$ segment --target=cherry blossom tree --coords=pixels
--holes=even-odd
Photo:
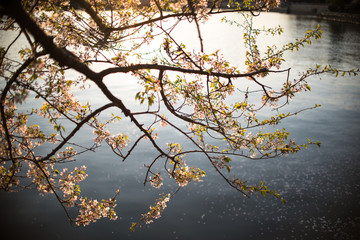
[[[322,35],[319,28],[306,32],[304,37],[282,46],[270,46],[264,51],[257,45],[257,38],[266,36],[280,35],[284,30],[280,27],[259,29],[253,26],[252,19],[264,11],[280,6],[280,0],[262,0],[228,1],[227,8],[220,8],[224,5],[222,0],[152,0],[148,1],[130,0],[2,0],[0,6],[2,16],[1,35],[11,33],[14,37],[8,45],[1,47],[0,64],[1,89],[0,110],[0,188],[9,192],[35,188],[42,194],[54,194],[72,224],[82,227],[103,217],[113,220],[118,219],[115,210],[117,196],[121,190],[115,190],[109,199],[97,200],[82,196],[79,183],[87,177],[85,165],[70,170],[62,166],[85,152],[95,152],[102,144],[110,147],[116,156],[124,161],[128,159],[141,141],[147,141],[157,153],[145,168],[144,185],[148,184],[159,189],[163,184],[163,177],[168,176],[179,185],[177,191],[162,195],[139,220],[131,225],[131,231],[143,223],[148,224],[159,217],[174,194],[189,183],[202,181],[206,174],[204,170],[188,165],[186,159],[201,154],[230,187],[247,197],[254,195],[270,195],[285,201],[276,190],[270,190],[263,181],[252,186],[232,171],[232,162],[239,158],[258,159],[268,159],[294,153],[313,144],[320,146],[320,142],[297,143],[289,137],[290,133],[277,127],[281,121],[306,109],[288,113],[281,111],[299,92],[312,90],[307,81],[309,77],[326,72],[337,74],[356,74],[357,70],[341,71],[329,66],[316,66],[301,73],[297,79],[290,79],[289,74],[291,70],[282,68],[284,52],[297,50]],[[203,23],[214,15],[224,15],[234,12],[239,13],[245,21],[239,23],[222,17],[222,23],[236,25],[243,34],[246,61],[241,69],[225,59],[220,50],[213,52],[206,52],[201,28]],[[143,111],[135,111],[127,106],[109,87],[105,79],[119,73],[126,74],[137,80],[141,90],[132,94]],[[189,49],[172,34],[182,21],[195,25],[199,49]],[[100,90],[108,103],[94,109],[93,104],[81,102],[76,94],[88,91],[89,83]],[[124,118],[130,120],[140,134],[138,138],[131,138],[127,132],[111,132],[110,126]],[[158,138],[158,128],[177,133],[184,139],[163,145]],[[74,139],[82,129],[91,129],[93,136],[88,146],[79,145]],[[142,54],[149,44],[157,44],[157,50],[147,57]],[[25,39],[26,43],[16,55],[11,51],[20,39]],[[248,82],[256,86],[257,90],[241,90],[237,87]],[[279,75],[273,86],[263,83],[269,75]],[[79,75],[77,79],[67,78],[68,71],[76,71]],[[264,109],[271,110],[267,117],[258,117],[258,113]],[[161,171],[154,170],[153,165],[161,161],[164,167]],[[78,216],[71,216],[68,208],[78,208]],[[39,154],[39,146],[47,146],[47,154]],[[110,118],[104,113],[110,109],[119,114],[112,114]],[[35,99],[43,103],[37,107],[30,103]],[[44,119],[36,125],[30,119]],[[257,97],[257,101],[250,100],[251,96]]]

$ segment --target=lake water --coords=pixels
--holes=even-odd
[[[321,108],[305,112],[285,121],[282,126],[288,128],[294,138],[300,142],[308,138],[322,142],[322,148],[312,148],[289,157],[263,161],[237,160],[232,171],[242,178],[253,182],[265,180],[269,186],[278,190],[288,200],[286,205],[271,197],[246,199],[228,186],[211,168],[205,160],[200,157],[193,160],[197,165],[205,169],[207,176],[204,182],[193,184],[182,190],[171,200],[162,217],[153,224],[144,226],[132,234],[128,230],[132,221],[138,220],[142,213],[147,212],[149,204],[153,203],[159,193],[166,193],[175,187],[169,180],[161,190],[154,190],[142,184],[146,170],[142,165],[151,161],[155,153],[151,147],[145,143],[124,163],[117,159],[104,145],[95,156],[91,154],[82,155],[76,164],[88,166],[89,177],[82,186],[82,192],[90,197],[109,198],[117,187],[121,188],[117,209],[119,220],[114,222],[103,220],[84,228],[72,228],[60,206],[53,196],[41,197],[36,191],[8,194],[0,191],[1,213],[0,224],[2,232],[16,239],[355,239],[360,239],[360,77],[335,77],[323,74],[321,80],[316,77],[311,80],[312,91],[297,97],[287,109],[292,110],[322,104]],[[300,71],[318,64],[328,64],[340,68],[358,68],[360,64],[360,26],[348,24],[319,21],[315,18],[275,13],[266,13],[259,17],[257,25],[281,25],[286,29],[283,38],[274,39],[275,43],[284,43],[303,36],[306,31],[320,23],[324,33],[322,39],[294,54],[288,54],[285,66],[291,66],[294,77]],[[221,46],[225,56],[241,63],[239,51],[242,35],[236,28],[229,26],[219,28],[213,18],[209,23],[202,27],[204,38],[211,38],[205,44],[205,50],[215,49]],[[115,92],[131,105],[136,86],[123,79],[119,82],[112,77],[107,79]],[[189,44],[198,47],[193,41],[188,26],[181,26],[176,34]],[[94,88],[85,95],[90,96],[95,101],[104,101]],[[165,143],[177,137],[163,130],[161,134]],[[76,138],[81,142],[89,141],[85,134]]]

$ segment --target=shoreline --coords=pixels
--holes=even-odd
[[[333,21],[347,23],[355,24],[360,25],[360,15],[358,14],[354,14],[338,12],[322,12],[318,14],[315,16],[319,19],[329,21]]]

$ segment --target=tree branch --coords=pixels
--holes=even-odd
[[[116,105],[113,103],[109,103],[97,109],[93,112],[87,116],[80,122],[77,125],[67,137],[55,148],[46,156],[38,160],[41,161],[45,161],[49,159],[67,143],[80,129],[84,124],[88,122],[88,121],[99,113],[111,107],[113,107]]]
[[[148,69],[152,70],[169,71],[179,72],[183,73],[192,74],[197,74],[207,76],[213,76],[227,78],[237,78],[248,77],[254,75],[261,74],[259,73],[271,72],[267,69],[263,69],[247,73],[237,73],[231,74],[219,72],[214,72],[203,70],[189,69],[171,66],[166,65],[152,64],[137,64],[135,65],[125,66],[108,68],[100,72],[99,74],[102,78],[110,74],[117,73],[124,73]]]

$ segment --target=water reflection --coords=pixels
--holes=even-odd
[[[120,218],[117,222],[101,221],[86,228],[73,229],[67,222],[64,214],[55,199],[51,196],[41,197],[35,192],[23,192],[9,195],[1,192],[2,211],[0,223],[3,233],[9,232],[13,239],[135,239],[198,239],[357,239],[360,235],[360,200],[359,187],[360,167],[358,145],[360,138],[360,78],[342,78],[336,79],[330,76],[324,76],[321,82],[315,78],[312,84],[313,91],[296,99],[293,106],[309,106],[315,103],[322,104],[322,108],[314,112],[306,112],[286,122],[283,126],[291,129],[295,138],[300,141],[307,138],[322,141],[322,149],[313,149],[285,158],[254,162],[240,159],[236,163],[233,170],[245,179],[252,181],[266,180],[269,185],[279,190],[289,202],[285,206],[275,199],[246,199],[228,187],[212,169],[208,168],[205,182],[193,184],[179,193],[171,202],[161,218],[150,226],[145,226],[134,233],[129,233],[130,222],[135,220],[148,209],[148,204],[157,198],[158,194],[175,188],[168,179],[163,189],[154,191],[142,186],[145,170],[143,165],[152,159],[153,150],[145,144],[140,148],[144,151],[134,153],[132,158],[123,163],[115,158],[105,147],[100,150],[98,160],[91,155],[85,155],[79,160],[79,164],[87,164],[89,177],[82,188],[84,193],[96,197],[103,197],[118,187],[122,189],[117,208]],[[305,67],[310,67],[317,63],[328,63],[346,68],[359,64],[360,34],[357,27],[336,23],[321,22],[324,32],[323,39],[295,55],[288,55],[288,65],[294,66],[293,73]],[[286,41],[303,36],[304,32],[317,25],[317,21],[313,19],[273,13],[261,15],[261,23],[275,21],[285,26]],[[232,32],[221,39],[226,47],[237,46],[240,37]],[[194,160],[198,166],[205,167],[209,165],[202,158]],[[238,51],[224,49],[226,54],[238,56]],[[210,48],[219,42],[215,35],[213,41],[206,44]],[[78,140],[83,142],[86,137],[82,135]],[[224,28],[220,31],[230,31],[230,28]],[[214,30],[205,34],[214,34]],[[213,30],[213,25],[208,29]]]
[[[329,61],[334,63],[338,62],[353,63],[360,63],[360,50],[353,42],[359,42],[360,40],[359,36],[355,35],[355,36],[350,33],[355,32],[360,32],[360,26],[351,24],[332,23],[334,24],[328,24],[326,30],[329,31],[330,42],[331,44],[328,50]],[[344,54],[339,54],[340,51]]]

